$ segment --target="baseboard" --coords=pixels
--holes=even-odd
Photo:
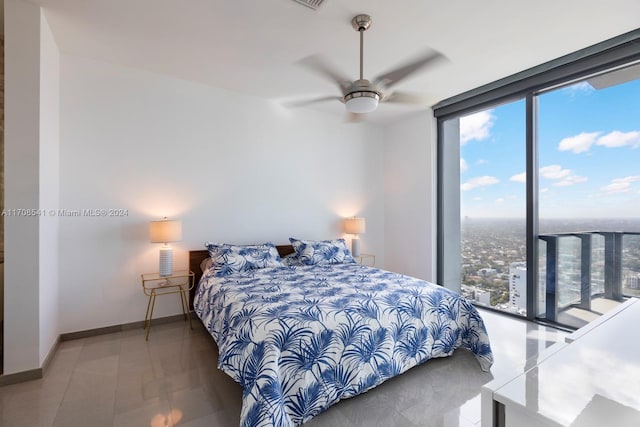
[[[52,360],[58,349],[61,339],[60,334],[56,339],[49,352],[45,358],[40,368],[4,375],[0,375],[0,387],[23,382],[35,380],[43,378],[44,374],[49,367]]]
[[[61,334],[61,341],[66,341],[113,333],[136,329],[140,329],[144,327],[144,321],[137,321],[124,324],[92,329],[68,333]],[[154,318],[152,322],[155,325],[169,323],[184,319],[184,314],[178,314],[176,315],[168,316],[166,317]],[[193,313],[191,313],[193,319]]]
[[[43,361],[41,369],[42,369],[42,374],[44,375],[48,369],[53,358],[57,352],[59,346],[61,341],[61,335],[59,335],[56,339],[49,352]]]
[[[4,386],[23,382],[40,379],[43,377],[43,368],[38,368],[30,370],[4,375],[0,375],[0,386]]]
[[[144,327],[144,321],[137,321],[124,324],[86,330],[62,334],[58,336],[51,349],[45,358],[40,368],[4,375],[0,375],[0,387],[23,382],[41,379],[46,372],[62,341],[67,341],[129,330]],[[153,325],[169,323],[184,319],[184,314],[180,314],[153,319]],[[194,312],[189,313],[192,318],[198,319]]]

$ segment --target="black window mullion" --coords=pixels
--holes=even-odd
[[[445,260],[444,253],[444,203],[443,199],[444,195],[444,182],[445,178],[444,163],[444,148],[443,150],[444,132],[443,119],[437,119],[437,167],[437,194],[436,231],[437,235],[436,262],[436,279],[438,284],[442,285],[444,282],[444,264]]]

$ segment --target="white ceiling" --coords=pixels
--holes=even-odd
[[[350,19],[359,12],[372,15],[373,25],[365,34],[365,78],[371,78],[404,62],[427,48],[437,49],[447,57],[447,61],[399,84],[396,89],[424,95],[432,105],[441,100],[637,28],[640,23],[640,0],[541,0],[535,1],[479,0],[328,0],[316,11],[289,0],[30,0],[43,7],[61,51],[200,82],[229,90],[280,101],[339,94],[338,87],[295,63],[310,54],[321,54],[351,77],[358,78],[359,36],[351,27]],[[421,107],[383,104],[367,119],[375,122],[388,123]],[[335,101],[315,108],[342,114],[345,106]]]

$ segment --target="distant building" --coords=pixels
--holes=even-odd
[[[497,274],[497,270],[492,268],[483,268],[479,270],[478,269],[477,275],[483,277],[489,277],[494,276]]]
[[[465,298],[473,301],[483,305],[490,306],[490,302],[491,292],[487,290],[482,289],[475,286],[471,286],[463,284],[461,286],[461,295]]]
[[[636,290],[640,290],[640,273],[630,273],[626,278],[626,288]]]
[[[510,264],[509,269],[509,290],[510,304],[520,310],[526,310],[526,281],[527,277],[526,264],[525,262],[515,262]]]
[[[483,290],[479,289],[475,289],[475,300],[484,305],[489,306],[491,305],[490,300],[491,293],[488,291]]]

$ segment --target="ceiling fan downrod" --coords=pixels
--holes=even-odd
[[[362,80],[364,79],[363,66],[363,36],[364,32],[371,26],[372,20],[370,16],[365,14],[361,14],[356,16],[352,20],[352,26],[355,30],[359,32],[360,36],[360,72],[359,79]]]

